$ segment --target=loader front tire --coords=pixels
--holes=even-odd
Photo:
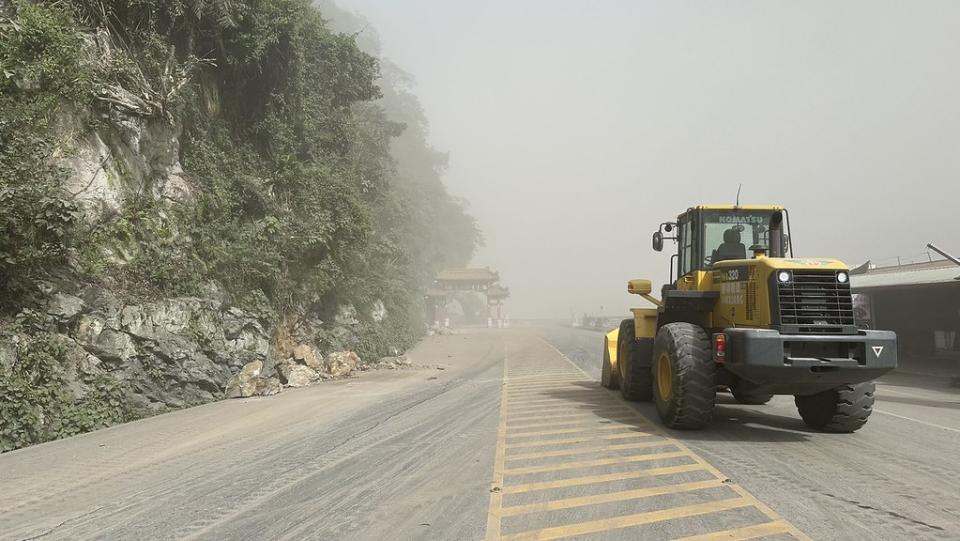
[[[671,323],[661,327],[655,340],[652,371],[654,382],[654,395],[659,416],[666,427],[680,429],[699,429],[708,425],[712,418],[716,400],[716,366],[713,360],[710,340],[702,327],[688,323]]]

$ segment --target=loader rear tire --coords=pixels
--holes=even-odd
[[[645,348],[636,340],[634,319],[622,320],[619,331],[617,363],[619,375],[619,382],[621,393],[624,399],[631,401],[652,401],[653,389],[653,384],[648,362],[644,362],[643,355],[650,356],[649,347]]]
[[[619,373],[613,369],[607,345],[607,338],[604,336],[602,369],[601,374],[601,385],[606,388],[614,390],[619,388]]]
[[[716,367],[712,355],[711,343],[705,331],[699,326],[688,323],[672,323],[664,326],[659,330],[655,341],[652,371],[654,382],[654,395],[659,416],[666,427],[680,429],[698,429],[707,426],[711,421],[716,401]]]
[[[875,399],[875,384],[871,382],[844,385],[834,389],[808,396],[795,396],[795,402],[802,418],[808,426],[828,432],[841,433],[851,433],[862,427],[867,421],[872,412]]]

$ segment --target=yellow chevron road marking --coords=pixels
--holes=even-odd
[[[712,479],[704,481],[660,486],[633,490],[599,494],[591,496],[579,497],[506,507],[502,511],[502,516],[511,516],[523,514],[558,510],[607,503],[617,502],[675,493],[700,490],[724,486],[720,479]]]
[[[502,536],[502,541],[542,541],[619,529],[675,519],[707,514],[732,509],[751,506],[752,503],[749,498],[738,497],[729,499],[662,510],[584,522]]]
[[[782,520],[779,520],[751,526],[683,538],[675,541],[741,541],[769,536],[784,533],[790,533],[792,528],[790,524]]]
[[[810,541],[808,537],[675,438],[670,437],[617,395],[602,388],[579,367],[545,340],[539,339],[557,355],[538,356],[537,349],[525,345],[526,354],[519,354],[513,346],[514,360],[510,360],[504,343],[503,379],[494,471],[488,512],[486,539],[510,541],[557,539],[619,530],[670,520],[695,519],[701,531],[712,522],[708,515],[740,509],[752,509],[754,521],[757,511],[766,517],[766,522],[687,537],[681,541],[747,540],[783,533],[801,541]],[[660,496],[671,496],[674,507],[564,524],[565,511],[619,502],[635,502],[634,511],[661,505],[668,500],[644,500]],[[553,522],[539,523],[543,528],[515,532],[525,515],[549,512]],[[728,496],[712,501],[691,503],[691,494],[724,486]],[[618,465],[623,471],[563,478],[560,473],[591,469]],[[530,474],[546,474],[549,480],[504,485]],[[502,535],[503,519],[508,516],[513,533]],[[530,493],[514,505],[504,506],[504,497],[517,498]],[[677,460],[671,466],[651,467],[658,460]],[[570,457],[567,461],[552,463],[540,459]],[[572,367],[559,369],[557,356]],[[699,499],[712,497],[713,492],[700,493]]]
[[[576,469],[582,469],[600,466],[611,465],[626,464],[640,462],[644,462],[689,456],[689,451],[674,451],[676,452],[656,453],[652,453],[620,457],[573,462],[530,467],[506,469],[503,471],[504,475],[519,475]]]
[[[595,475],[557,480],[514,485],[503,487],[503,494],[516,494],[529,492],[603,483],[618,481],[677,474],[705,470],[702,465],[694,463],[660,468],[644,469],[600,475]]]
[[[621,450],[627,450],[666,446],[672,446],[672,443],[666,440],[644,442],[603,446],[585,447],[552,451],[548,451],[534,452],[522,454],[515,454],[505,458],[508,461],[512,461],[567,456],[581,454],[590,454]]]

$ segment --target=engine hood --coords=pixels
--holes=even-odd
[[[714,265],[714,269],[748,266],[756,265],[775,270],[786,269],[812,269],[835,270],[848,270],[848,266],[843,262],[839,260],[830,258],[779,258],[759,257],[759,258],[744,260],[730,260],[719,262]]]

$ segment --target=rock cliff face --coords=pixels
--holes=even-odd
[[[360,358],[351,351],[333,351],[325,357],[312,343],[296,343],[290,339],[278,344],[254,315],[238,308],[224,305],[215,300],[191,297],[171,298],[137,304],[126,304],[105,288],[89,285],[68,293],[48,284],[48,300],[42,311],[26,310],[19,316],[36,331],[47,333],[63,347],[66,354],[60,359],[69,400],[83,400],[89,391],[85,382],[105,375],[121,385],[129,417],[134,418],[221,399],[273,395],[287,387],[301,387],[326,379],[350,376],[360,366]],[[0,336],[0,371],[11,369],[24,358],[23,344],[29,339],[25,333],[9,332]],[[350,332],[341,328],[340,334]]]
[[[23,373],[38,335],[57,345],[55,375],[48,388],[54,397],[43,407],[34,407],[21,426],[30,436],[0,426],[0,451],[133,419],[225,398],[265,397],[280,393],[284,387],[304,387],[330,378],[347,377],[360,367],[360,358],[350,350],[362,341],[357,311],[350,305],[339,306],[327,323],[303,312],[278,321],[230,305],[215,282],[204,288],[209,296],[163,297],[145,301],[129,295],[111,279],[88,282],[76,273],[65,272],[63,280],[40,282],[37,299],[9,321],[0,321],[0,378]],[[144,193],[172,213],[178,205],[191,206],[195,194],[179,161],[181,128],[175,124],[120,113],[98,129],[83,128],[82,115],[65,111],[57,129],[71,142],[70,151],[53,155],[65,172],[64,191],[76,203],[80,219],[91,226],[112,220]],[[100,247],[96,256],[122,267],[138,247],[116,242]],[[80,404],[96,413],[78,428],[66,427],[60,418]],[[6,396],[0,415],[11,419],[23,417],[16,397]],[[387,313],[382,301],[377,300],[367,320],[380,323]],[[100,411],[105,403],[116,410],[108,414]],[[102,393],[104,381],[113,392]],[[36,396],[22,401],[36,404]]]
[[[57,130],[73,143],[67,152],[59,156],[68,174],[63,189],[71,195],[88,223],[94,223],[121,212],[126,204],[134,198],[149,194],[154,199],[163,203],[184,204],[192,202],[193,190],[187,180],[179,158],[181,127],[164,120],[147,119],[136,115],[113,112],[109,128],[94,130],[85,129],[78,115],[67,113],[61,116]]]
[[[109,373],[124,382],[130,406],[139,415],[204,403],[222,397],[226,382],[246,365],[255,361],[271,369],[272,350],[269,335],[253,315],[234,307],[222,306],[214,300],[188,297],[167,299],[139,304],[123,304],[109,291],[97,286],[87,286],[73,293],[52,291],[43,314],[31,313],[34,324],[61,335],[75,351],[82,350],[86,365],[93,371]],[[11,349],[9,337],[6,350]]]
[[[219,286],[211,282],[208,297],[175,297],[144,301],[133,300],[110,281],[88,284],[74,274],[59,283],[40,283],[40,304],[24,308],[15,319],[28,324],[9,326],[0,321],[0,376],[15,369],[28,352],[23,349],[32,335],[47,335],[67,352],[60,360],[66,393],[58,398],[67,403],[81,401],[89,394],[86,381],[106,376],[123,390],[126,418],[134,418],[229,397],[270,396],[286,387],[300,387],[333,377],[345,377],[358,367],[359,359],[353,352],[334,352],[330,366],[314,345],[321,342],[331,349],[350,347],[358,343],[356,309],[342,305],[328,326],[314,316],[294,318],[289,329],[280,329],[285,324],[226,304]],[[111,109],[109,118],[91,128],[88,111],[61,110],[54,129],[65,143],[50,156],[64,171],[63,191],[76,205],[80,220],[92,227],[115,219],[134,201],[145,196],[159,204],[160,215],[195,203],[195,192],[180,162],[182,127],[174,118],[152,118],[122,109]],[[137,248],[115,241],[99,248],[96,256],[123,266]],[[93,33],[86,44],[88,53],[107,61],[114,52],[105,36]],[[386,312],[382,302],[377,300],[373,321],[381,321]],[[5,0],[0,0],[0,17],[13,11]]]

